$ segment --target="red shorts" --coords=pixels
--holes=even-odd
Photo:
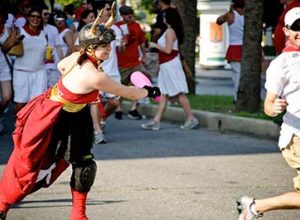
[[[241,61],[242,55],[242,45],[230,45],[227,50],[226,55],[226,57],[225,57],[228,62],[234,61],[239,62]]]

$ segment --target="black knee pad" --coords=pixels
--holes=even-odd
[[[82,192],[88,192],[93,184],[96,176],[97,168],[95,161],[91,160],[87,160],[89,161],[85,161],[83,165],[79,167],[80,166],[74,166],[70,184],[72,188],[73,188],[77,191]]]

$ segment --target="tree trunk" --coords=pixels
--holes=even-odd
[[[260,112],[260,98],[261,76],[261,68],[262,50],[261,46],[262,36],[262,25],[263,5],[263,1],[259,0],[247,0],[245,10],[245,20],[243,46],[243,53],[241,65],[241,74],[238,92],[237,103],[237,110],[241,111],[254,112]]]
[[[174,3],[178,10],[180,14],[182,19],[185,36],[184,43],[181,47],[181,52],[186,62],[187,66],[190,70],[190,77],[187,76],[188,74],[188,70],[185,71],[186,73],[188,84],[189,86],[189,90],[191,94],[195,94],[195,83],[194,79],[195,75],[195,44],[197,29],[200,28],[196,26],[197,24],[197,0],[173,0],[172,2]]]

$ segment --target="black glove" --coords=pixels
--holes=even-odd
[[[161,95],[160,89],[157,87],[144,86],[143,88],[147,90],[148,92],[148,93],[147,97],[154,98],[154,99],[159,96]]]

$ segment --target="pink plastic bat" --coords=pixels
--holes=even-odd
[[[152,86],[152,84],[150,80],[141,72],[140,71],[136,71],[131,74],[130,79],[133,85],[139,88],[143,88],[145,86]],[[154,99],[157,102],[161,101],[160,100],[160,96],[159,96]]]

